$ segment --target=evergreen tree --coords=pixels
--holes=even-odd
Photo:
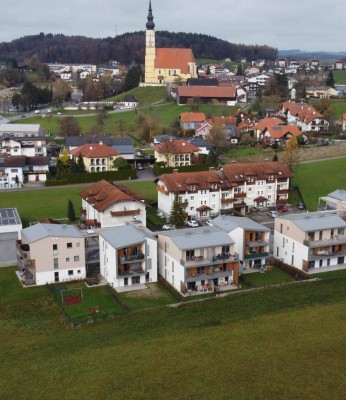
[[[327,77],[325,82],[327,86],[334,88],[335,81],[334,78],[333,73],[334,72],[330,71]]]
[[[124,85],[124,90],[125,92],[130,90],[139,86],[140,81],[142,73],[142,70],[140,65],[133,66],[135,67],[130,68],[125,78]]]
[[[85,173],[86,171],[86,170],[82,154],[80,153],[79,152],[77,164],[78,166],[78,172]]]
[[[71,200],[69,199],[68,201],[67,216],[70,222],[71,222],[75,221],[76,217],[75,213],[74,206]]]
[[[72,159],[71,158],[69,169],[71,173],[74,173],[79,172],[78,169],[78,164],[77,164],[75,159],[73,156]]]
[[[277,155],[276,151],[273,157],[272,161],[277,162],[278,162],[278,153]]]
[[[169,220],[170,223],[174,225],[179,226],[183,225],[186,219],[186,218],[183,205],[180,201],[178,192],[175,192],[175,197],[173,203],[171,212]]]

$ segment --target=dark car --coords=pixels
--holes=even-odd
[[[288,208],[286,206],[282,205],[278,205],[277,208],[278,211],[283,212],[287,212],[288,210]]]
[[[298,203],[297,208],[300,210],[304,210],[305,208],[304,204],[302,203]]]

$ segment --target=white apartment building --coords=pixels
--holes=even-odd
[[[140,228],[130,225],[116,227],[102,230],[99,237],[100,259],[100,272],[107,282],[115,288],[148,283],[157,281],[157,240],[151,232],[145,228]]]
[[[295,214],[282,216],[275,218],[274,235],[273,255],[282,261],[306,272],[318,272],[319,268],[327,267],[346,268],[345,260],[346,250],[346,222],[335,213],[325,212],[315,212],[311,213]]]

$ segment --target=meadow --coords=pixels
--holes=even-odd
[[[344,344],[346,293],[346,279],[342,278],[295,284],[282,287],[239,292],[230,296],[176,307],[163,307],[128,313],[119,313],[100,322],[85,324],[75,328],[69,327],[56,304],[45,287],[23,289],[15,277],[13,268],[0,269],[0,350],[1,358],[0,391],[2,400],[42,398],[46,400],[78,399],[196,399],[293,399],[344,399],[346,349]]]

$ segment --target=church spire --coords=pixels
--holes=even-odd
[[[149,0],[149,4],[148,15],[147,19],[148,21],[146,24],[146,28],[149,30],[153,30],[155,27],[155,23],[153,21],[154,18],[153,17],[152,11],[151,0]]]

